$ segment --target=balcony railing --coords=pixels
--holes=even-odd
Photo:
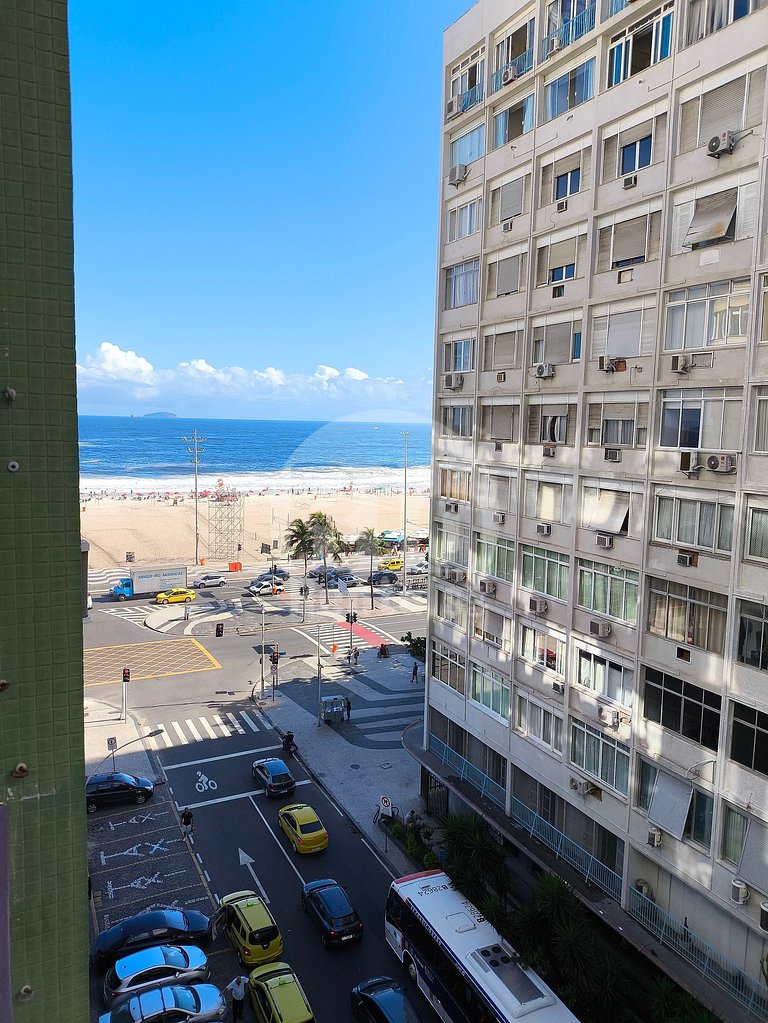
[[[768,1017],[768,989],[746,974],[742,970],[673,917],[661,909],[650,899],[631,886],[628,890],[627,911],[664,945],[671,949],[688,962],[703,975],[745,1006],[759,1018]]]
[[[429,749],[444,765],[448,765],[456,771],[462,779],[466,781],[479,791],[481,795],[486,796],[503,809],[505,809],[506,799],[505,789],[440,740],[433,735],[429,736]]]
[[[633,0],[605,0],[603,7],[603,20],[605,20],[616,15],[626,8]]]
[[[465,112],[472,108],[483,100],[483,87],[481,83],[462,93],[461,106],[461,113]]]
[[[515,78],[519,77],[533,68],[533,49],[530,48],[500,68],[492,75],[491,82],[491,92],[494,93],[500,90],[505,83],[504,81],[505,73],[512,72]]]
[[[546,59],[549,55],[570,45],[594,28],[595,24],[596,2],[572,19],[568,20],[564,24],[544,38],[541,45],[541,60]]]

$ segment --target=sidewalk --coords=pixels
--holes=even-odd
[[[142,742],[142,738],[149,729],[143,729],[129,712],[126,722],[121,721],[119,710],[95,698],[86,695],[84,702],[85,734],[85,758],[86,778],[102,769],[105,773],[113,770],[112,757],[106,743],[109,738],[115,738],[117,747],[114,758],[116,770],[146,778],[156,783],[164,781],[161,770],[149,749],[149,745]]]

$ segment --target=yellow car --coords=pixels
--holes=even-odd
[[[283,962],[275,962],[270,965],[258,967],[251,972],[248,985],[253,1009],[258,1023],[315,1023],[315,1018],[299,981],[291,967]]]
[[[180,602],[188,603],[196,599],[196,594],[192,589],[178,587],[165,592],[158,593],[156,599],[156,604],[182,603]]]
[[[392,557],[379,562],[378,566],[379,570],[402,571],[404,564],[402,557]]]
[[[295,853],[302,854],[317,852],[327,848],[329,841],[328,834],[317,814],[309,805],[302,803],[288,804],[281,808],[278,815],[280,827],[286,835]]]

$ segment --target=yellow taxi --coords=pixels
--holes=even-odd
[[[281,962],[276,962],[269,966],[262,966],[252,971],[249,978],[249,990],[252,1004],[256,1018],[260,1023],[315,1023],[315,1018],[305,994],[297,977],[289,965]]]
[[[404,564],[402,557],[392,557],[381,561],[378,565],[379,570],[402,571]]]
[[[196,599],[196,593],[192,590],[187,588],[177,587],[164,592],[158,593],[156,599],[157,604],[183,603],[188,603]]]
[[[287,837],[295,853],[302,854],[318,852],[327,848],[330,839],[327,832],[315,811],[309,805],[302,803],[288,804],[281,808],[278,815],[279,825]]]
[[[267,963],[279,957],[283,952],[283,940],[276,922],[264,900],[250,889],[225,895],[220,901],[220,920],[227,937],[242,966],[252,966]]]

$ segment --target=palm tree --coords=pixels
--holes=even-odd
[[[308,523],[313,539],[315,550],[320,551],[322,556],[324,575],[325,603],[329,603],[327,568],[328,553],[337,563],[340,559],[339,555],[341,542],[340,534],[333,518],[322,512],[313,512],[309,517]]]
[[[307,576],[308,559],[313,556],[315,548],[315,541],[310,523],[299,518],[295,518],[289,525],[284,536],[284,545],[289,557],[296,559],[304,557],[304,575]]]
[[[371,610],[374,606],[373,569],[374,556],[380,556],[385,552],[386,546],[382,540],[378,537],[375,530],[369,526],[361,531],[356,542],[356,550],[370,556],[370,582]]]

